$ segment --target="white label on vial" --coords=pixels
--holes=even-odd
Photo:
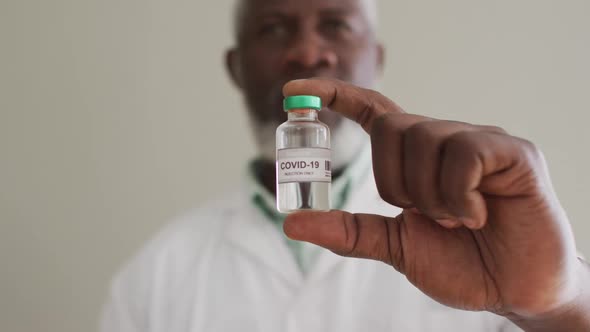
[[[290,148],[286,149],[281,149],[277,151],[277,179],[279,184],[295,182],[331,182],[331,153],[330,149],[324,148]]]

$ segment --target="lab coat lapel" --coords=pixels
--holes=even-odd
[[[250,204],[244,203],[243,207],[239,209],[241,215],[236,215],[229,226],[227,233],[228,240],[239,250],[235,251],[237,255],[246,255],[252,258],[256,264],[259,264],[273,273],[275,273],[291,285],[296,287],[302,284],[303,280],[302,274],[298,267],[296,262],[291,254],[283,236],[263,215]]]

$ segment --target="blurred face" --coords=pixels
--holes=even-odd
[[[335,78],[365,87],[372,87],[381,70],[382,58],[382,48],[376,41],[364,6],[361,0],[246,0],[238,19],[237,47],[228,53],[228,67],[236,84],[243,92],[261,151],[264,157],[269,157],[272,144],[272,158],[274,158],[274,131],[287,117],[282,108],[282,86],[287,82],[294,79],[314,77]],[[339,136],[358,139],[356,132],[338,133],[345,127],[351,127],[338,114],[328,111],[321,111],[319,119],[329,125],[332,131],[333,145],[338,144]]]

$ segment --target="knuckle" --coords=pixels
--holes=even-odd
[[[487,132],[496,133],[506,135],[508,135],[508,132],[504,129],[498,126],[492,125],[481,125],[483,126],[478,126],[480,130]]]
[[[541,150],[532,142],[526,139],[518,138],[518,141],[522,151],[528,163],[532,164],[536,164],[544,161],[544,156]]]
[[[358,226],[360,221],[357,215],[353,214],[343,213],[341,216],[344,227],[345,235],[344,244],[344,248],[340,252],[336,252],[337,254],[345,256],[353,256],[357,255],[357,248],[359,237],[359,231]]]
[[[402,220],[394,222],[390,222],[387,220],[383,220],[386,224],[387,233],[390,245],[389,250],[389,259],[390,263],[395,269],[401,273],[404,273],[405,259],[404,249],[403,244],[402,237],[405,232],[405,228],[402,213]]]
[[[377,116],[373,121],[373,125],[371,135],[372,139],[380,139],[386,135],[384,134],[389,132],[393,126],[391,124],[392,118],[396,115],[390,112],[386,112]]]
[[[376,111],[378,108],[378,101],[386,97],[378,92],[371,90],[365,90],[365,96],[361,100],[361,109],[358,113],[355,120],[358,123],[365,129],[370,127],[372,120],[373,122],[376,120],[375,115]]]
[[[450,154],[455,157],[459,155],[463,155],[472,153],[477,152],[477,148],[473,139],[473,136],[478,134],[470,131],[461,131],[451,135],[446,141],[445,146],[445,152]]]
[[[368,104],[363,104],[361,111],[359,111],[356,117],[355,121],[360,124],[362,128],[368,128],[369,123],[371,119],[371,116],[373,111],[373,107],[371,102],[366,103]]]
[[[520,138],[518,140],[521,146],[526,153],[529,153],[535,155],[539,154],[540,152],[537,146],[532,142],[526,139]]]
[[[435,136],[433,128],[436,123],[433,121],[422,121],[414,124],[405,130],[404,135],[404,141],[408,142],[408,143],[429,141],[435,138]]]

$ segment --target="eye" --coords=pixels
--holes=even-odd
[[[350,30],[350,26],[345,20],[338,18],[328,18],[330,19],[326,19],[321,23],[321,27],[323,31],[330,33],[341,33],[346,32]]]
[[[280,38],[285,36],[288,34],[288,30],[284,23],[276,22],[272,22],[270,23],[266,23],[261,26],[259,30],[259,35],[264,37],[275,38]]]

